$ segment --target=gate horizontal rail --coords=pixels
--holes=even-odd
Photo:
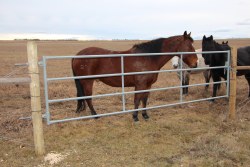
[[[209,100],[214,99],[229,97],[229,85],[230,55],[230,51],[213,51],[211,52],[181,52],[159,53],[150,53],[128,54],[123,54],[101,55],[90,55],[68,56],[43,56],[44,83],[45,98],[46,108],[46,112],[47,124],[49,124],[69,121],[99,117],[115,115],[128,113],[130,112],[153,109],[178,105]],[[181,69],[162,70],[156,71],[150,71],[130,72],[124,73],[124,57],[148,56],[171,55],[180,55],[182,60],[182,55],[187,54],[209,54],[213,53],[227,53],[228,57],[228,60],[225,66],[210,67],[198,68],[189,68],[183,69],[181,66]],[[147,90],[131,91],[125,92],[124,87],[124,80],[125,76],[134,75],[139,75],[148,74],[169,72],[188,71],[194,71],[212,69],[218,69],[223,67],[227,72],[227,80],[225,81],[206,83],[193,84],[182,86],[184,85],[177,86],[173,86],[161,88],[156,88]],[[46,64],[47,60],[58,59],[71,59],[74,58],[121,58],[121,73],[107,74],[92,75],[82,76],[64,77],[52,78],[47,78],[47,66]],[[68,98],[60,99],[48,99],[48,82],[63,80],[81,79],[100,78],[102,77],[121,77],[122,81],[122,91],[117,93],[102,94],[89,96]],[[123,107],[122,111],[120,111],[109,113],[93,115],[79,117],[73,118],[69,118],[57,120],[50,120],[49,104],[52,103],[62,102],[76,100],[94,98],[98,98],[110,96],[116,96],[119,95],[123,96],[122,100]],[[162,105],[136,109],[130,110],[125,110],[125,95],[139,93],[168,90],[171,89],[175,89],[180,88],[180,102],[176,103]],[[182,92],[182,88],[189,87],[200,86],[214,84],[218,84],[220,83],[227,83],[227,90],[225,95],[214,97],[199,99],[187,101],[183,101],[182,96],[183,96]],[[180,85],[182,82],[182,76],[181,79]]]
[[[190,54],[205,54],[222,53],[229,53],[229,51],[206,51],[202,52],[177,52],[159,53],[145,53],[127,54],[111,54],[93,55],[89,55],[67,56],[42,56],[49,60],[50,59],[63,59],[80,58],[106,58],[123,57],[127,57],[144,56],[151,56],[168,55],[173,55]]]
[[[196,68],[179,69],[167,70],[150,71],[140,72],[131,72],[122,74],[122,73],[107,74],[93,75],[82,76],[66,77],[51,78],[47,78],[47,81],[55,81],[62,80],[79,79],[87,79],[96,78],[111,77],[115,77],[124,75],[125,76],[133,75],[148,74],[159,73],[170,72],[187,71],[196,71],[203,70],[212,69],[227,68],[227,66],[218,66],[214,67],[210,67]]]
[[[89,119],[99,117],[113,116],[116,115],[129,113],[137,111],[148,110],[161,108],[174,106],[184,104],[192,103],[196,102],[200,102],[209,100],[223,98],[227,98],[228,96],[226,95],[222,95],[224,96],[219,96],[207,98],[200,99],[196,100],[181,102],[169,104],[161,105],[157,106],[153,106],[144,108],[132,109],[133,110],[120,111],[109,113],[99,114],[95,115],[91,115],[85,116],[74,118],[68,118],[60,120],[52,120],[51,119],[50,124],[64,122],[78,120],[85,119]]]
[[[76,100],[87,99],[94,98],[98,98],[112,96],[117,96],[125,94],[125,95],[132,94],[141,93],[157,91],[170,90],[170,89],[183,88],[188,87],[201,86],[215,84],[223,83],[227,83],[227,81],[219,81],[221,82],[216,82],[206,83],[196,84],[181,86],[175,86],[163,88],[158,88],[147,90],[131,91],[122,93],[118,93],[102,94],[89,96],[79,97],[63,99],[58,99],[48,100],[49,103],[53,103],[69,101]]]

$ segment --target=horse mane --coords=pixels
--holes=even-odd
[[[214,65],[212,66],[224,66],[226,61],[227,61],[227,54],[225,53],[214,53],[216,54],[211,54],[213,55],[212,58],[213,59],[211,63]],[[216,49],[217,50],[223,51],[228,49],[225,48],[227,47],[222,46],[224,45],[217,42],[214,39],[213,41],[214,45]],[[222,75],[223,72],[224,74],[224,69],[218,69],[214,70],[217,71],[221,73],[220,75]]]
[[[216,48],[217,49],[223,50],[223,49],[222,45],[217,42],[214,40],[213,41]]]
[[[140,44],[136,44],[132,47],[146,53],[157,53],[161,52],[163,41],[167,39],[170,40],[174,39],[179,40],[183,39],[183,35],[178,35],[180,36],[174,36],[167,38],[160,38],[146,42]],[[194,42],[193,38],[190,36],[185,36],[186,39],[191,40],[191,42]]]
[[[164,40],[166,39],[164,38],[159,38],[154,40],[153,40],[139,44],[135,44],[133,47],[133,48],[138,49],[141,51],[148,53],[157,53],[161,52],[162,45]]]

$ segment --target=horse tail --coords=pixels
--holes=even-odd
[[[80,79],[74,79],[76,88],[77,90],[77,97],[80,97],[85,96],[84,90],[82,85],[80,81]],[[82,105],[85,101],[84,99],[80,99],[82,100],[78,100],[78,103],[77,112],[79,112],[78,110],[80,109]],[[72,67],[73,76],[76,76],[76,72],[75,74],[73,63],[74,59],[73,58],[71,63]]]
[[[77,96],[79,97],[84,96],[84,90],[82,84],[80,83],[80,79],[74,79],[77,90]],[[74,77],[75,75],[75,73],[73,72]]]

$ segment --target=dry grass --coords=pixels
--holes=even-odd
[[[19,120],[20,117],[30,116],[30,106],[29,85],[0,85],[0,158],[1,166],[119,166],[188,166],[192,167],[199,166],[249,166],[250,162],[250,114],[248,110],[249,104],[242,102],[246,99],[248,92],[247,83],[243,77],[238,77],[237,100],[238,108],[236,121],[227,120],[228,104],[228,99],[218,99],[215,103],[201,102],[153,110],[149,111],[150,121],[144,121],[140,115],[140,124],[133,123],[131,114],[107,117],[96,120],[92,119],[58,124],[48,126],[44,121],[44,130],[46,149],[49,154],[45,157],[35,157],[32,133],[32,125],[30,120]],[[139,41],[97,41],[77,42],[59,41],[55,42],[47,41],[38,41],[38,48],[39,58],[43,55],[73,55],[83,48],[91,46],[97,46],[115,50],[126,50]],[[26,43],[22,41],[1,41],[0,49],[1,67],[0,75],[3,76],[17,68],[12,64],[26,62]],[[75,89],[73,81],[62,81],[49,84],[49,98],[75,97]],[[52,119],[58,119],[90,114],[89,110],[79,114],[74,113],[76,102],[58,103],[51,105]],[[98,113],[104,113],[121,110],[121,96],[93,100]],[[178,101],[179,93],[177,89],[167,91],[150,93],[149,106],[164,104]],[[48,64],[49,77],[71,76],[70,64],[69,59],[61,62],[52,61]],[[158,81],[154,84],[153,88],[175,85],[179,83],[175,73],[161,74]],[[201,87],[191,88],[186,100],[210,97],[211,89],[207,92]],[[101,94],[121,91],[119,88],[112,88],[96,81],[94,94]],[[229,40],[230,45],[238,47],[248,45],[250,40],[246,39],[239,40]],[[201,83],[205,81],[201,74],[192,75],[191,83]],[[126,108],[133,109],[133,95],[126,96],[127,103]],[[27,69],[22,69],[17,76],[26,76]],[[52,161],[48,160],[51,155],[57,156],[58,160]],[[225,92],[225,85],[218,94],[222,96]],[[195,47],[200,49],[200,41],[195,41]],[[42,90],[42,107],[45,108]],[[164,68],[170,68],[168,63]],[[41,85],[43,90],[42,76]],[[126,90],[134,90],[130,88]]]

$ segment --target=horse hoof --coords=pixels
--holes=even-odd
[[[92,116],[94,116],[98,114],[95,112],[90,114],[92,114]],[[95,117],[93,118],[95,119],[99,119],[101,117],[97,116]]]
[[[140,121],[134,121],[133,125],[135,126],[135,127],[140,125]]]
[[[133,117],[135,123],[138,122],[139,122],[139,121],[138,117]]]
[[[75,112],[78,113],[79,113],[85,110],[85,106],[80,106],[82,107],[77,108]]]
[[[146,114],[144,115],[142,115],[145,120],[148,120],[149,118],[150,117]]]
[[[76,113],[80,113],[81,111],[82,110],[78,109],[74,112]]]
[[[210,99],[209,101],[210,103],[214,103],[215,101],[215,99]]]

